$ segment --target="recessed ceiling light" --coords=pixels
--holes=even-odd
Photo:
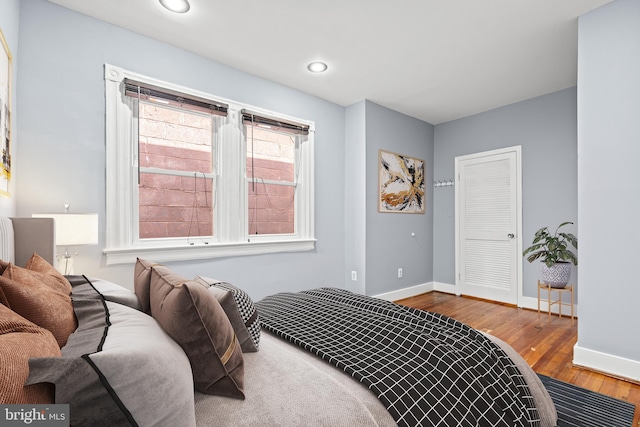
[[[178,13],[185,13],[190,10],[190,5],[188,0],[159,0],[162,5],[167,9],[173,12]]]
[[[307,67],[308,70],[315,73],[320,73],[326,71],[328,67],[326,63],[317,61],[315,62],[311,62]]]

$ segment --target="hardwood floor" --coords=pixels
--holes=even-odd
[[[578,322],[574,321],[572,326],[570,318],[554,316],[549,320],[546,313],[538,315],[537,311],[521,309],[508,305],[473,298],[463,297],[437,292],[431,292],[395,302],[416,308],[440,313],[452,317],[477,329],[494,335],[506,342],[516,349],[536,372],[597,392],[630,402],[636,406],[633,425],[640,426],[640,384],[625,381],[572,365],[572,351],[577,339]]]

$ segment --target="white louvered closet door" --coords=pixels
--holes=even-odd
[[[508,303],[518,304],[518,272],[517,211],[518,207],[517,196],[517,154],[514,150],[502,153],[487,155],[481,154],[459,158],[458,165],[459,180],[458,197],[458,271],[459,289],[462,294]]]

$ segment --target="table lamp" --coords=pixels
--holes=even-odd
[[[33,214],[32,217],[46,217],[54,219],[55,227],[55,245],[65,247],[64,255],[59,261],[58,270],[63,274],[68,275],[73,274],[73,260],[69,252],[69,246],[92,245],[98,245],[98,213],[78,214],[62,213],[60,214]],[[65,205],[65,211],[68,212],[68,205]]]

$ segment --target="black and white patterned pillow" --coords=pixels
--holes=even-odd
[[[196,281],[208,287],[210,292],[214,295],[223,308],[233,327],[243,352],[255,352],[259,350],[260,332],[260,324],[258,314],[253,302],[249,295],[241,289],[229,283],[222,281],[201,276],[197,276]]]

